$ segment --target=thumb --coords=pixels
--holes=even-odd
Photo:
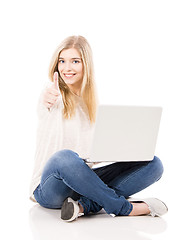
[[[58,76],[58,72],[54,72],[53,78],[54,86],[56,90],[59,90],[59,85]]]

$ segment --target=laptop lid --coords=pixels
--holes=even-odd
[[[102,162],[131,161],[143,161],[152,160],[154,157],[155,149],[158,133],[159,127],[162,111],[162,107],[136,106],[129,106],[107,105],[100,105],[98,109],[97,117],[91,149],[90,154],[90,159],[87,159],[88,162]]]

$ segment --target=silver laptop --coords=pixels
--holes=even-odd
[[[94,134],[91,148],[90,157],[86,162],[105,162],[128,161],[143,161],[152,160],[154,157],[158,133],[162,111],[162,107],[136,106],[128,106],[106,105],[99,105],[98,111]]]

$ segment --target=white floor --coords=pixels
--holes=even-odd
[[[149,216],[135,217],[114,217],[109,216],[103,212],[97,215],[92,215],[84,217],[79,218],[75,221],[70,223],[63,222],[60,218],[60,210],[55,210],[45,209],[41,207],[37,204],[33,204],[28,211],[24,212],[23,216],[19,216],[14,218],[13,225],[15,230],[13,233],[12,228],[9,228],[9,232],[10,236],[16,238],[16,236],[22,239],[45,240],[68,239],[79,240],[84,239],[88,240],[93,239],[101,240],[111,239],[112,237],[116,237],[119,239],[128,240],[132,239],[134,240],[165,239],[169,239],[175,235],[177,240],[179,235],[178,225],[175,221],[175,214],[174,217],[171,211],[162,218],[153,218]]]
[[[59,239],[63,236],[64,239],[78,239],[76,240],[84,239],[88,240],[93,239],[104,240],[108,239],[112,239],[112,237],[117,237],[120,239],[134,239],[132,240],[140,239],[164,239],[165,235],[167,238],[168,230],[168,222],[166,218],[154,218],[146,216],[140,217],[117,217],[113,218],[105,214],[99,214],[95,216],[93,215],[80,218],[74,222],[68,223],[62,222],[59,218],[60,214],[59,211],[53,211],[41,208],[37,205],[30,209],[29,216],[30,226],[34,239],[43,240],[50,239],[54,240]]]
[[[96,215],[92,215],[78,218],[76,221],[69,223],[63,222],[60,218],[60,210],[52,210],[43,208],[37,204],[31,203],[21,191],[21,200],[15,200],[13,205],[8,200],[7,204],[1,212],[1,219],[3,219],[3,226],[0,234],[2,239],[50,240],[68,239],[79,240],[84,239],[88,240],[92,239],[103,240],[110,239],[113,237],[124,240],[131,240],[129,239],[138,240],[150,240],[148,239],[160,240],[171,239],[172,235],[176,239],[180,239],[179,228],[175,212],[177,209],[177,204],[173,203],[174,199],[164,195],[165,191],[162,187],[165,184],[157,183],[141,193],[135,195],[142,197],[143,194],[146,198],[148,193],[154,192],[157,196],[159,191],[159,197],[165,201],[169,208],[169,213],[160,218],[158,217],[154,218],[149,216],[133,217],[116,217],[114,218],[102,212]]]

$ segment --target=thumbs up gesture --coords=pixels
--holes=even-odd
[[[53,83],[54,89],[56,89],[59,93],[59,89],[58,76],[58,72],[54,72],[53,79],[53,81],[54,85]]]
[[[51,108],[56,102],[60,94],[58,79],[58,72],[54,72],[53,79],[53,85],[52,83],[51,87],[46,88],[46,89],[43,96],[43,103],[47,108]]]

